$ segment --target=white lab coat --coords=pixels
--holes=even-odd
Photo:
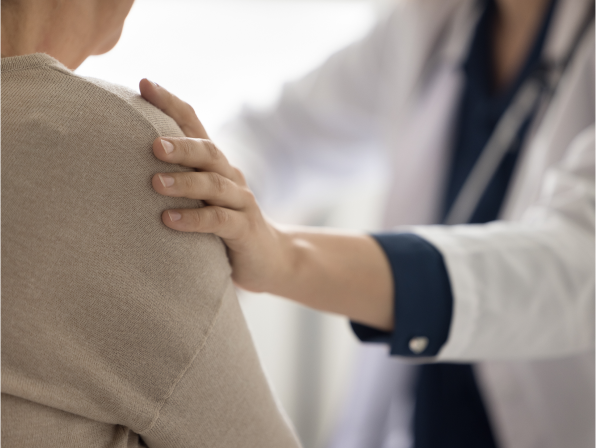
[[[543,107],[526,140],[499,221],[484,225],[436,226],[449,163],[449,150],[463,79],[460,65],[466,54],[479,12],[473,0],[405,0],[363,40],[337,53],[313,73],[287,86],[274,108],[266,112],[246,111],[221,134],[218,144],[245,173],[265,208],[286,210],[286,217],[306,203],[313,209],[325,206],[326,195],[383,166],[391,181],[386,217],[387,227],[414,232],[433,243],[444,256],[452,287],[455,308],[449,337],[435,360],[478,362],[478,378],[501,448],[594,448],[594,25],[582,41],[552,101]],[[561,59],[588,9],[589,0],[558,0],[544,52],[554,62]],[[409,368],[406,364],[377,360],[378,378],[389,371]],[[357,447],[358,434],[343,439],[344,446]],[[362,385],[368,388],[388,391],[387,384]],[[387,400],[376,407],[390,412],[391,403]],[[394,417],[405,428],[409,419]],[[364,412],[375,413],[375,402]],[[394,446],[408,446],[407,438]],[[354,420],[348,427],[360,428]],[[397,375],[409,380],[411,374]]]

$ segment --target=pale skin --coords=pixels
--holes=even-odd
[[[220,150],[213,145],[191,107],[162,88],[144,79],[140,85],[141,95],[175,119],[188,138],[157,138],[153,146],[154,155],[161,160],[194,168],[196,173],[158,173],[152,180],[154,189],[160,194],[205,200],[207,207],[199,209],[167,210],[162,217],[165,226],[184,232],[213,233],[221,237],[228,247],[235,284],[250,291],[264,291],[286,297],[320,310],[336,313],[383,330],[391,330],[393,326],[393,282],[388,261],[374,239],[367,235],[301,227],[284,227],[271,222],[262,214],[240,171],[230,165]],[[3,0],[2,5],[2,57],[16,56],[40,52],[49,54],[73,70],[89,56],[108,52],[119,39],[124,21],[134,0]],[[493,60],[495,91],[506,87],[518,71],[527,53],[549,0],[498,0],[498,17],[493,26]]]

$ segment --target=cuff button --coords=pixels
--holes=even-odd
[[[415,354],[421,354],[427,348],[429,341],[430,340],[426,337],[422,336],[418,337],[415,337],[409,340],[409,349]]]

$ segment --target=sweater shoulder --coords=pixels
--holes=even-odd
[[[72,74],[83,81],[96,87],[99,91],[103,91],[106,96],[111,98],[114,103],[120,103],[122,106],[130,109],[132,113],[136,113],[142,117],[146,122],[152,126],[159,135],[180,136],[184,135],[174,120],[140,96],[140,94],[126,87],[103,80],[91,77],[84,77]]]
[[[57,74],[56,80],[60,86],[69,86],[68,93],[64,90],[67,96],[78,97],[88,105],[90,109],[95,107],[98,112],[105,110],[117,110],[119,114],[126,114],[134,116],[154,131],[159,136],[183,137],[184,135],[180,128],[173,119],[144,99],[139,93],[121,85],[109,82],[102,79],[78,75],[57,62],[42,67]]]
[[[109,83],[78,76],[64,68],[29,58],[13,61],[9,71],[2,62],[2,211],[11,218],[3,220],[2,254],[3,258],[2,389],[7,394],[96,421],[116,422],[137,432],[151,425],[166,397],[207,342],[215,319],[231,319],[219,312],[223,296],[231,284],[229,265],[223,243],[215,235],[174,232],[161,222],[163,210],[199,207],[197,200],[161,196],[154,191],[150,182],[155,173],[189,170],[159,161],[152,153],[152,144],[157,135],[183,135],[173,121],[129,90]]]

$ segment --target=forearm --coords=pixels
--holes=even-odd
[[[206,207],[195,209],[173,209],[164,211],[162,218],[165,225],[173,229],[185,232],[212,233],[222,238],[227,247],[229,260],[232,266],[232,278],[237,286],[254,292],[268,292],[289,298],[314,308],[347,316],[351,319],[384,330],[393,329],[393,282],[388,260],[374,239],[368,236],[343,233],[339,231],[301,228],[284,229],[269,222],[263,215],[241,172],[230,165],[225,156],[208,140],[192,109],[163,89],[146,82],[140,85],[146,98],[182,123],[194,123],[198,130],[187,133],[197,139],[159,138],[154,141],[153,150],[156,157],[165,162],[196,168],[192,173],[157,173],[152,180],[153,188],[161,195],[199,199],[205,202]]]
[[[383,251],[375,240],[370,236],[339,231],[299,227],[280,230],[285,241],[284,248],[283,265],[275,282],[270,285],[269,292],[291,299],[313,308],[346,316],[355,321],[370,325],[382,330],[391,330],[393,326],[393,279],[388,261]]]

